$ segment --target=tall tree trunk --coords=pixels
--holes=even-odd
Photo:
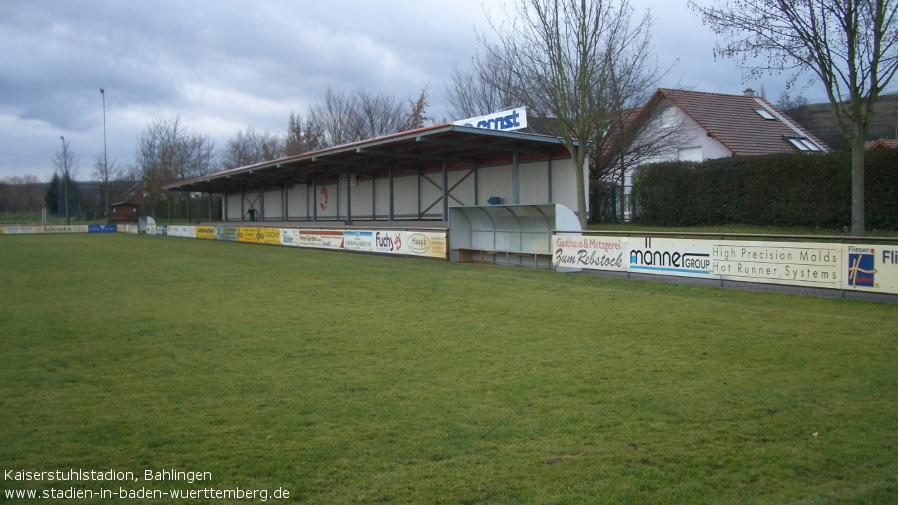
[[[864,236],[865,232],[865,190],[864,186],[865,180],[864,174],[865,146],[865,137],[860,130],[860,127],[855,127],[855,134],[851,140],[851,172],[852,182],[851,211],[851,234],[854,236]]]

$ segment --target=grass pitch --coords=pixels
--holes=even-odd
[[[114,235],[0,236],[0,471],[111,470],[135,472],[138,482],[55,482],[0,479],[0,492],[50,489],[285,489],[291,494],[277,503],[645,503],[882,504],[898,502],[898,308],[894,305],[619,280],[532,270],[181,239]],[[211,472],[211,482],[144,481],[146,469]]]

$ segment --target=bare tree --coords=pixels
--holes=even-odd
[[[508,93],[511,88],[510,82],[512,78],[511,72],[503,66],[503,61],[494,56],[491,52],[487,52],[482,58],[478,56],[473,60],[471,69],[464,69],[456,68],[446,90],[449,107],[449,113],[454,121],[483,115],[515,107],[515,98]],[[482,79],[481,76],[491,76],[489,80]],[[498,81],[504,81],[504,84],[494,85]]]
[[[519,0],[515,18],[503,25],[493,25],[499,43],[484,43],[489,58],[508,72],[499,72],[497,76],[480,74],[481,79],[497,88],[539,116],[554,119],[547,123],[551,133],[561,138],[577,168],[585,167],[590,153],[589,143],[604,136],[610,130],[617,115],[630,103],[632,90],[622,84],[629,81],[635,83],[644,78],[635,75],[655,76],[657,72],[649,64],[649,33],[651,18],[647,12],[640,21],[633,18],[634,8],[625,0],[616,5],[610,0]],[[586,226],[586,186],[584,177],[577,176],[578,215],[582,227]]]
[[[167,200],[171,204],[168,194],[163,193],[162,186],[173,182],[207,174],[212,171],[215,158],[214,143],[209,137],[200,135],[189,135],[181,125],[179,116],[169,120],[155,120],[140,134],[135,155],[135,167],[138,172],[143,192],[153,214],[157,203],[162,200]],[[189,220],[189,193],[186,197]]]
[[[310,107],[305,131],[315,132],[319,147],[331,147],[388,135],[424,125],[429,119],[425,116],[426,100],[426,87],[424,87],[417,101],[408,100],[411,110],[405,109],[405,102],[394,95],[384,92],[370,92],[359,88],[353,93],[338,92],[328,87],[324,102]]]
[[[245,130],[238,131],[236,135],[227,141],[227,145],[222,153],[222,167],[226,169],[240,167],[284,157],[285,151],[285,141],[280,135],[261,132],[252,127],[249,127]]]
[[[284,141],[284,145],[285,155],[292,156],[317,150],[322,144],[322,135],[319,131],[315,130],[311,121],[307,120],[304,125],[300,116],[291,112],[288,124],[287,134]]]
[[[62,185],[61,196],[63,198],[65,213],[67,224],[71,224],[70,216],[74,199],[70,199],[73,192],[72,188],[74,179],[77,175],[79,167],[80,157],[71,149],[70,142],[65,141],[64,137],[60,137],[62,142],[61,149],[54,154],[53,163]]]
[[[864,235],[864,145],[873,123],[875,102],[898,71],[898,0],[726,0],[705,8],[690,0],[689,6],[701,15],[705,24],[724,39],[724,43],[716,47],[714,55],[739,59],[744,72],[749,76],[769,72],[792,72],[792,85],[800,76],[808,73],[824,85],[833,114],[839,129],[850,145],[852,154],[852,235]],[[760,56],[767,56],[760,62],[754,59]]]
[[[117,171],[115,159],[112,163],[107,163],[104,154],[97,154],[94,159],[93,171],[92,174],[95,180],[99,182],[104,201],[104,212],[108,217],[110,202],[110,191],[111,185]]]

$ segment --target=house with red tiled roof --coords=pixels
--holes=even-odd
[[[865,145],[865,149],[869,150],[880,149],[894,149],[898,148],[898,139],[880,139],[875,141],[867,141]]]
[[[732,156],[745,156],[789,152],[814,152],[829,151],[828,146],[765,99],[749,88],[742,95],[733,95],[669,89],[658,89],[639,114],[648,114],[654,118],[652,128],[681,128],[675,144],[666,147],[648,162],[673,161],[695,161]],[[628,171],[626,185],[630,185],[632,169]]]

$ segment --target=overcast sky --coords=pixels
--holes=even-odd
[[[90,179],[95,157],[103,152],[103,97],[98,89],[105,88],[108,156],[120,166],[131,164],[138,134],[153,120],[179,117],[189,132],[211,136],[219,150],[239,130],[249,126],[268,132],[284,132],[291,111],[305,116],[309,105],[323,99],[328,84],[337,90],[387,91],[402,97],[415,98],[423,86],[428,86],[430,106],[428,113],[439,121],[459,119],[446,117],[445,86],[456,66],[466,66],[479,49],[477,33],[489,32],[488,15],[500,21],[504,15],[500,0],[392,0],[379,2],[356,0],[177,0],[132,1],[122,0],[0,0],[0,177],[31,174],[46,181],[53,172],[52,160],[63,135],[80,158],[79,180]],[[686,6],[686,0],[632,0],[641,12],[650,6],[655,22],[652,34],[659,66],[671,69],[662,85],[666,87],[683,86],[694,90],[738,94],[747,86],[765,90],[768,99],[775,102],[785,85],[784,76],[745,83],[732,60],[713,61],[714,36]],[[812,101],[824,100],[813,88],[803,93]]]

